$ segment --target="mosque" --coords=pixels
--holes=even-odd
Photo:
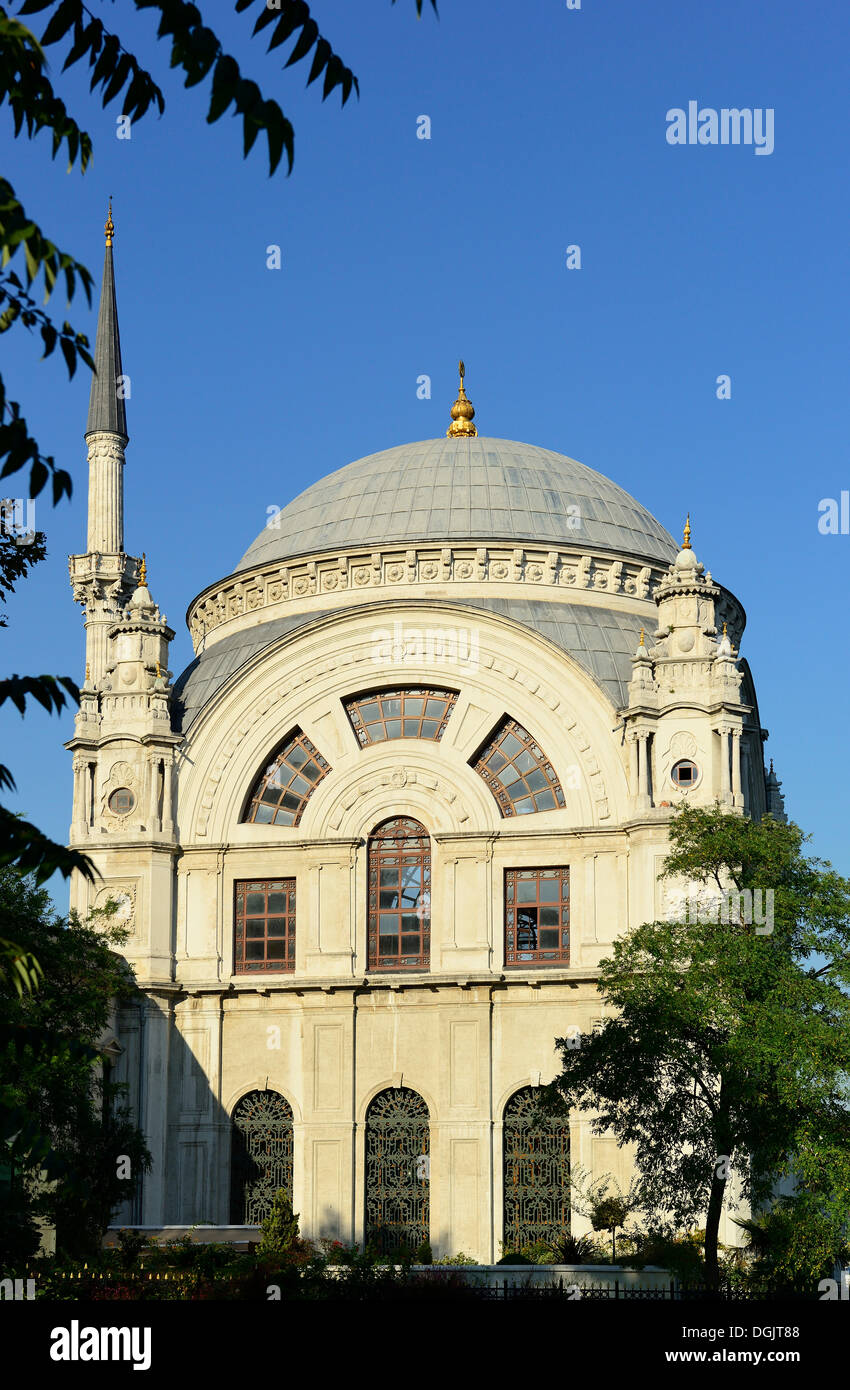
[[[620,933],[669,910],[659,878],[671,809],[680,801],[782,815],[780,784],[764,766],[762,729],[751,672],[740,652],[745,610],[696,558],[687,524],[681,546],[638,501],[592,468],[535,445],[479,435],[462,375],[445,438],[393,446],[324,476],[272,517],[229,574],[214,579],[187,607],[195,658],[176,680],[168,667],[173,632],[153,599],[144,560],[124,551],[123,474],[128,438],[109,216],[88,424],[88,546],[69,560],[73,596],[85,609],[86,671],[71,749],[74,779],[71,844],[91,856],[103,878],[72,881],[72,906],[82,912],[114,899],[142,996],[116,1017],[116,1066],[154,1159],[119,1223],[256,1228],[279,1187],[290,1193],[305,1235],[415,1251],[429,1241],[435,1257],[460,1251],[484,1262],[570,1226],[568,1165],[628,1180],[629,1156],[580,1117],[538,1121],[535,1089],[557,1073],[554,1039],[590,1031],[604,1011],[596,989],[598,965]]]

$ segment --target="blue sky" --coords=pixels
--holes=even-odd
[[[84,176],[51,159],[49,137],[6,143],[5,172],[32,217],[100,278],[107,194],[114,194],[116,279],[125,371],[131,376],[124,541],[130,553],[147,552],[151,590],[178,632],[170,665],[178,673],[192,657],[183,615],[193,595],[234,567],[268,515],[322,475],[376,449],[444,434],[462,355],[481,433],[537,443],[583,461],[632,492],[676,535],[690,509],[695,551],[749,614],[742,650],[755,674],[762,718],[792,816],[813,835],[812,850],[850,874],[845,816],[848,740],[847,536],[819,533],[819,502],[850,488],[846,146],[850,11],[840,0],[722,0],[689,6],[677,0],[550,0],[448,0],[416,21],[414,0],[319,0],[311,7],[323,33],[360,78],[361,100],[320,102],[320,83],[306,90],[307,66],[281,70],[289,46],[267,55],[249,17],[205,0],[200,7],[247,73],[279,101],[296,126],[295,172],[270,179],[260,140],[245,162],[236,120],[205,125],[209,84],[184,92],[150,12],[95,0],[90,5],[153,72],[166,94],[166,115],[147,114],[126,141],[115,138],[119,103],[99,110],[80,68],[59,76],[64,50],[51,49],[54,77],[68,106],[95,139],[94,161]],[[86,371],[69,384],[59,359],[39,362],[38,342],[17,329],[3,340],[3,374],[43,445],[76,479],[72,504],[36,504],[51,554],[8,604],[4,669],[83,675],[85,635],[67,580],[67,554],[84,549]],[[62,840],[70,823],[72,717],[1,714],[5,756],[20,786],[13,803]],[[773,109],[776,148],[760,157],[752,146],[670,146],[665,113],[695,100],[702,106]],[[58,295],[52,312],[94,337],[96,307]],[[582,270],[566,269],[565,248],[580,245]],[[417,377],[431,375],[432,399],[417,400]],[[281,270],[266,269],[268,245],[281,246]],[[417,116],[431,117],[431,140],[416,139]],[[731,376],[731,400],[716,399],[719,375]]]

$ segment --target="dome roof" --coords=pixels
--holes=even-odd
[[[573,459],[533,445],[481,436],[430,440],[398,446],[357,460],[317,481],[293,500],[259,535],[238,564],[236,572],[308,554],[397,543],[472,541],[579,546],[616,552],[670,564],[678,548],[669,534],[645,508],[612,481]]]

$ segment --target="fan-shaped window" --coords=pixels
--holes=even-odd
[[[419,688],[403,688],[376,692],[359,696],[345,702],[346,712],[361,746],[398,738],[422,738],[436,741],[441,738],[457,698],[457,692]]]
[[[564,794],[553,767],[531,735],[514,720],[506,718],[498,728],[495,734],[473,762],[475,769],[491,789],[504,817],[558,808],[564,806]]]
[[[511,966],[569,962],[570,907],[569,868],[535,869],[507,870],[505,876],[505,964]]]
[[[308,799],[317,785],[330,771],[330,766],[300,729],[295,729],[284,742],[272,762],[259,777],[252,790],[244,821],[251,822],[295,826],[299,823]]]
[[[504,1247],[506,1252],[518,1251],[541,1240],[551,1243],[570,1234],[570,1146],[568,1116],[543,1116],[537,1110],[538,1089],[528,1086],[516,1092],[505,1105],[503,1133]]]
[[[283,1096],[273,1091],[252,1091],[240,1099],[232,1115],[231,1177],[231,1223],[235,1225],[259,1225],[270,1212],[275,1193],[281,1188],[292,1200],[293,1150],[293,1117],[291,1107]]]
[[[397,1087],[380,1092],[372,1101],[367,1112],[365,1128],[366,1172],[365,1208],[366,1242],[385,1254],[396,1254],[405,1248],[414,1256],[420,1245],[429,1240],[429,1198],[430,1176],[429,1113],[426,1103],[418,1093],[406,1087]]]
[[[430,839],[424,827],[415,820],[399,817],[387,821],[376,828],[368,842],[368,970],[428,969],[430,956],[430,886],[431,880]]]

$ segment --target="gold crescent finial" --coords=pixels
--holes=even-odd
[[[447,431],[447,437],[473,437],[477,435],[477,429],[472,422],[475,414],[474,408],[466,395],[464,386],[465,368],[464,362],[460,359],[459,366],[460,381],[458,397],[450,411],[452,422]]]
[[[156,675],[158,679],[161,678],[161,670],[160,663],[158,660],[156,663]]]
[[[682,548],[684,549],[688,549],[692,548],[690,538],[691,533],[690,520],[690,516],[688,512],[684,529],[683,543]]]
[[[640,634],[640,638],[639,645],[644,647],[644,641],[645,631],[644,627],[641,627]]]
[[[726,637],[727,635],[727,623],[728,622],[724,621],[723,626],[723,636]]]
[[[105,224],[106,246],[111,247],[113,243],[114,225],[112,217],[112,199],[110,194],[109,199],[108,217]]]
[[[146,555],[143,551],[140,568],[138,582],[138,586],[147,585]]]

